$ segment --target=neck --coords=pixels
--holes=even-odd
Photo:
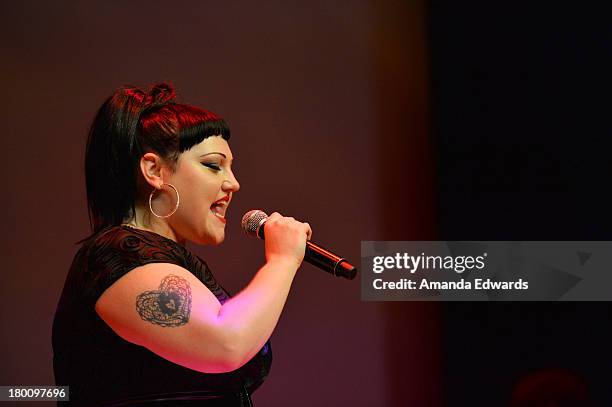
[[[164,218],[159,218],[151,214],[148,207],[136,204],[135,209],[134,217],[124,219],[123,225],[124,224],[134,228],[153,232],[174,241],[185,245],[185,239],[178,236],[178,235]]]

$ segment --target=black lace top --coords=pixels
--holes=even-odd
[[[169,405],[175,405],[180,399],[199,400],[197,405],[251,405],[250,394],[261,384],[269,372],[272,358],[269,341],[252,360],[234,372],[215,374],[201,373],[170,362],[142,347],[126,341],[117,335],[95,312],[94,306],[101,294],[117,280],[134,268],[148,263],[163,262],[176,264],[188,270],[211,290],[222,304],[230,296],[216,281],[205,262],[178,243],[154,233],[135,229],[125,226],[115,226],[103,230],[86,241],[76,254],[66,280],[56,312],[53,327],[54,372],[57,385],[70,385],[70,400],[85,405],[109,404],[114,405],[134,404],[138,400],[168,400]]]

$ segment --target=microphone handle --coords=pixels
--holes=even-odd
[[[358,270],[344,259],[338,256],[326,249],[314,243],[307,241],[306,244],[306,250],[304,260],[310,264],[336,276],[346,278],[350,280],[354,279]]]
[[[304,261],[327,272],[336,276],[345,278],[351,280],[355,278],[357,272],[357,268],[344,259],[336,255],[330,251],[317,244],[307,241]],[[260,221],[256,231],[256,235],[263,240],[265,239],[264,226],[267,216]]]

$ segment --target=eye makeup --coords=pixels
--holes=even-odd
[[[211,163],[205,162],[201,164],[215,171],[219,171],[221,170],[220,165],[216,163]]]

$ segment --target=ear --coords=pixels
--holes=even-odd
[[[140,166],[141,172],[146,182],[153,187],[159,190],[163,185],[167,169],[162,158],[159,155],[149,152],[143,155],[140,160]]]

